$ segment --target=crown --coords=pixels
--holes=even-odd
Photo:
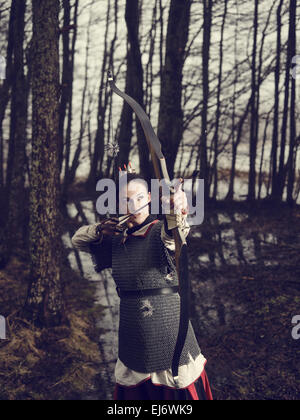
[[[121,172],[125,172],[129,173],[136,174],[136,170],[135,169],[132,165],[130,161],[127,167],[125,164],[123,165],[124,167],[123,171],[121,167],[119,167],[119,171]]]

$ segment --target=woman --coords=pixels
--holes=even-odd
[[[180,360],[179,375],[179,385],[175,386],[171,368],[173,355],[177,338],[180,313],[180,298],[178,292],[178,280],[174,260],[175,245],[171,231],[176,221],[176,215],[165,215],[162,222],[150,214],[148,204],[152,199],[146,181],[136,174],[127,174],[127,184],[123,185],[122,196],[127,207],[127,214],[134,213],[127,222],[127,229],[121,233],[117,228],[118,220],[110,220],[104,223],[81,227],[72,238],[73,244],[78,250],[88,252],[92,255],[97,273],[106,268],[112,268],[112,273],[120,299],[119,350],[117,363],[115,369],[116,384],[114,396],[115,400],[212,400],[211,391],[204,367],[207,360],[202,355],[190,323],[186,341]],[[187,213],[187,197],[180,187],[169,204],[177,212]],[[190,230],[185,215],[181,220],[186,237]],[[163,203],[166,204],[168,200],[163,196]]]

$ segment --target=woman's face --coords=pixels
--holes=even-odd
[[[122,192],[122,211],[128,213],[126,214],[132,213],[149,203],[151,199],[151,194],[145,184],[137,180],[132,180],[127,186],[127,192],[125,186]],[[149,215],[149,206],[147,206],[131,217],[127,223],[127,226],[130,228],[142,224],[146,219]]]

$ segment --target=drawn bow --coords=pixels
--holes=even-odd
[[[189,325],[189,306],[190,284],[188,276],[188,268],[187,245],[185,237],[182,229],[178,225],[172,232],[175,243],[175,256],[177,273],[179,281],[180,307],[180,318],[178,334],[172,364],[172,373],[176,387],[178,384],[178,375],[180,359],[186,339]],[[171,185],[170,178],[168,172],[164,155],[162,153],[162,149],[160,141],[155,133],[148,116],[143,109],[133,98],[119,90],[115,84],[111,72],[109,72],[108,79],[112,91],[124,99],[133,110],[137,116],[142,126],[151,156],[155,172],[156,177],[159,181],[164,180],[169,185]],[[174,196],[175,191],[174,187],[170,186],[170,197]]]

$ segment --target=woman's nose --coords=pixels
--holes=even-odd
[[[128,210],[130,213],[134,213],[134,212],[139,209],[137,201],[134,200],[130,200],[128,203]]]

